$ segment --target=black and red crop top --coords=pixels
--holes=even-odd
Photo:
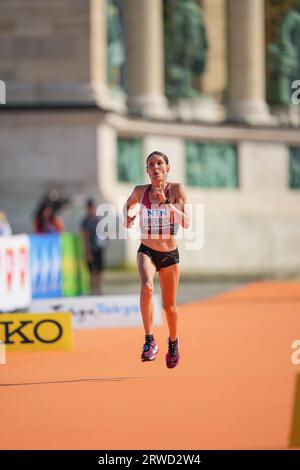
[[[140,228],[142,236],[148,236],[152,234],[160,235],[164,234],[166,235],[174,235],[175,231],[174,226],[175,226],[173,214],[170,213],[170,209],[168,205],[160,204],[156,203],[156,204],[151,203],[149,195],[151,187],[150,183],[145,189],[140,202]],[[170,198],[169,190],[170,186],[169,182],[165,190],[165,197]]]

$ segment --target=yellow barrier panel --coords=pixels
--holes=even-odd
[[[295,447],[300,447],[300,374],[298,374],[296,380],[296,386],[294,402],[292,428],[290,442],[290,446]]]
[[[64,350],[71,350],[73,345],[72,314],[68,312],[63,313],[33,314],[22,313],[18,314],[0,314],[0,338],[6,345],[6,351],[35,351]]]

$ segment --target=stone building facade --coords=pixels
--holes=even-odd
[[[77,230],[85,197],[92,194],[101,202],[111,203],[118,211],[120,198],[128,196],[134,185],[148,181],[144,163],[147,155],[156,148],[169,156],[171,164],[170,180],[183,182],[186,187],[189,203],[204,205],[204,246],[198,251],[185,250],[183,241],[179,240],[183,271],[195,271],[204,275],[261,276],[294,276],[300,274],[300,107],[292,97],[297,97],[297,87],[292,89],[300,62],[300,47],[290,39],[300,37],[297,0],[282,0],[281,8],[272,0],[2,0],[0,4],[0,79],[6,84],[6,105],[0,105],[0,206],[6,210],[16,232],[32,230],[31,213],[41,193],[54,186],[71,196],[72,204],[65,214],[67,229]],[[112,240],[109,245],[109,265],[134,265],[138,240]],[[198,65],[193,68],[189,48],[190,41],[200,39],[194,8],[199,8],[203,43]],[[167,92],[166,67],[182,91],[172,100]],[[179,59],[170,58],[168,51],[173,26],[183,38],[175,45]],[[179,22],[167,25],[176,8]],[[190,23],[190,33],[185,38],[183,19]]]

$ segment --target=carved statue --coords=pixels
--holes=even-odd
[[[206,57],[208,45],[206,32],[202,10],[195,0],[166,0],[165,5],[165,56],[166,78],[166,94],[171,101],[183,97],[191,97],[199,96],[199,92],[193,88],[192,82],[194,76],[200,75],[205,70]]]
[[[293,8],[288,12],[284,18],[280,28],[278,43],[273,43],[269,45],[268,54],[268,101],[271,103],[283,104],[287,105],[291,104],[292,82],[300,79],[300,0],[294,0]]]

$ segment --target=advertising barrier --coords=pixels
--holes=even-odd
[[[7,312],[27,308],[30,303],[31,299],[30,264],[29,261],[30,252],[29,247],[29,239],[27,235],[16,235],[18,236],[4,237],[0,237],[0,312]]]
[[[60,236],[55,234],[49,235],[30,235],[30,252],[31,274],[32,296],[34,298],[40,298],[57,297],[62,295],[62,267],[61,244]]]
[[[62,290],[63,296],[70,297],[89,293],[89,276],[83,255],[83,246],[81,236],[76,234],[68,233],[61,234],[62,260]]]
[[[48,235],[31,235],[30,238],[31,256],[30,256],[32,279],[32,296],[34,299],[41,298],[54,298],[62,296],[74,296],[89,293],[89,276],[83,255],[82,239],[79,234],[65,233],[61,235],[54,234]]]
[[[36,350],[40,351],[59,350],[71,350],[73,343],[72,320],[72,313],[65,313],[47,314],[30,314],[26,313],[12,314],[6,314],[0,315],[0,340],[5,343],[7,351],[32,351]]]
[[[140,302],[139,295],[121,295],[119,296],[103,296],[72,298],[61,298],[45,300],[36,300],[32,301],[30,309],[31,312],[47,311],[52,312],[70,311],[73,315],[73,329],[80,329],[102,328],[121,327],[129,327],[142,326],[142,319],[140,311]],[[153,295],[154,313],[154,325],[161,325],[162,319],[160,299],[158,295]]]

